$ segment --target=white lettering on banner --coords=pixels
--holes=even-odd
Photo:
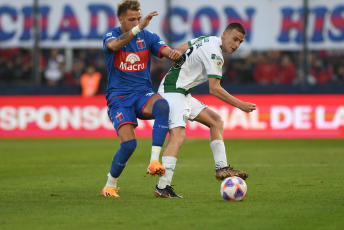
[[[40,109],[36,111],[36,121],[38,126],[44,130],[50,130],[55,129],[58,125],[59,120],[59,116],[57,111],[56,108],[55,108],[51,106],[43,106],[45,107],[41,107]]]
[[[295,106],[294,108],[290,108],[285,106],[275,106],[271,107],[271,128],[274,129],[284,129],[288,128],[292,126],[296,129],[310,129],[312,125],[311,126],[310,119],[310,114],[312,110],[313,109],[309,106]]]
[[[58,128],[65,130],[69,128],[76,130],[83,128],[89,130],[93,130],[103,128],[110,130],[114,128],[113,127],[107,115],[107,107],[99,108],[95,106],[87,106],[82,108],[77,106],[70,108],[63,106],[59,108],[51,106],[44,106],[37,108],[28,106],[24,106],[16,108],[11,106],[6,106],[1,108],[0,109],[0,129],[7,130],[13,130],[18,129],[23,130],[27,129],[29,125],[34,124],[40,129],[45,130],[50,130]]]
[[[246,112],[241,111],[240,109],[234,108],[230,117],[230,119],[227,124],[230,129],[234,129],[238,127],[240,127],[244,129],[248,129],[249,125],[248,119],[245,113]]]
[[[326,118],[326,110],[324,106],[318,106],[315,111],[316,117],[316,128],[321,129],[337,129],[342,125],[344,125],[344,108],[343,106],[339,107],[338,108],[335,113],[334,117],[332,121],[327,121]]]
[[[81,117],[81,108],[79,107],[73,107],[73,109],[71,111],[69,108],[65,107],[60,107],[60,128],[65,130],[66,129],[67,129],[69,125],[74,129],[80,129],[81,125],[81,120],[78,118]]]
[[[342,106],[338,108],[335,115],[334,120],[336,124],[337,122],[338,126],[344,126],[344,106]]]
[[[289,127],[292,123],[293,117],[292,112],[290,108],[286,106],[272,106],[271,109],[270,113],[271,121],[271,128],[274,129],[284,129]]]
[[[12,130],[16,128],[17,127],[16,110],[14,107],[8,106],[4,106],[0,111],[0,128],[4,129],[5,130]]]
[[[259,130],[266,129],[267,125],[268,124],[262,121],[259,121],[259,111],[257,110],[253,112],[248,114],[244,112],[237,108],[234,108],[230,114],[230,108],[226,106],[222,106],[220,107],[208,107],[210,108],[220,115],[224,122],[224,129],[234,129],[240,127],[244,129],[254,129]],[[208,128],[204,126],[202,126],[206,129]]]
[[[310,129],[312,126],[309,120],[310,120],[310,113],[312,112],[312,108],[309,106],[295,106],[294,109],[294,125],[295,129]]]
[[[107,116],[107,107],[88,106],[84,107],[77,106],[69,107],[63,106],[59,107],[49,106],[43,106],[36,108],[32,106],[24,106],[18,107],[8,106],[0,107],[0,130],[10,131],[18,129],[21,130],[34,129],[49,130],[58,129],[65,130],[69,129],[78,130],[83,129],[90,130],[94,130],[102,128],[109,130],[113,130],[113,126]],[[314,128],[318,130],[335,130],[344,125],[344,106],[339,106],[335,108],[327,106],[308,106],[300,105],[291,107],[287,106],[278,105],[270,107],[270,125],[272,130],[294,129],[297,130],[310,130]],[[268,128],[268,121],[259,121],[259,110],[247,114],[236,108],[232,109],[227,106],[211,107],[211,109],[218,113],[224,121],[224,128],[232,130],[236,129],[255,130],[263,130]],[[152,128],[154,124],[154,120],[138,120],[138,129],[142,130]],[[208,130],[209,128],[197,122],[188,122],[187,128],[191,130]]]
[[[259,109],[256,109],[256,110],[250,113],[249,115],[251,126],[252,129],[259,130],[263,130],[267,128],[267,123],[265,122],[259,121]]]
[[[109,130],[115,129],[114,128],[109,118],[108,119],[107,107],[106,107],[102,109],[101,112],[101,125],[105,128]]]
[[[316,118],[317,116],[316,123],[316,127],[320,129],[336,129],[336,128],[333,121],[326,121],[325,108],[326,107],[320,106],[318,108],[317,106],[315,113],[316,111]]]
[[[296,106],[292,108],[285,106],[272,106],[270,111],[271,115],[271,121],[270,119],[272,129],[284,129],[292,127],[298,130],[307,130],[312,128],[311,115],[312,112],[315,111],[315,118],[314,116],[315,124],[315,128],[320,130],[329,129],[329,130],[338,129],[339,127],[344,125],[344,107],[342,106],[337,108],[337,109],[332,120],[327,120],[326,117],[327,114],[324,106],[316,106],[313,110],[311,106]]]
[[[84,128],[90,130],[94,130],[98,128],[99,128],[100,125],[98,117],[99,112],[99,108],[95,106],[88,106],[84,108],[82,114],[85,119],[83,124]]]
[[[165,1],[145,0],[145,4],[141,7],[143,12],[148,12],[153,4],[155,10],[162,13],[161,17],[164,21],[170,16],[171,24],[170,31],[171,43],[176,46],[195,37],[203,35],[221,36],[222,29],[231,21],[241,22],[247,30],[244,47],[255,50],[277,49],[284,50],[299,50],[302,43],[302,10],[303,0],[292,1],[282,0],[237,1],[235,5],[228,1],[217,1],[209,7],[209,0],[171,1],[171,11],[167,13]],[[103,34],[111,28],[119,26],[112,0],[84,0],[80,1],[60,0],[58,1],[41,1],[38,8],[40,19],[46,23],[40,23],[40,45],[45,48],[60,47],[82,48],[89,47],[97,48],[101,47]],[[308,11],[310,16],[308,26],[309,48],[314,50],[327,49],[335,49],[343,46],[344,36],[342,9],[343,9],[343,0],[314,0],[309,2]],[[1,47],[30,47],[34,39],[33,28],[34,10],[30,0],[2,1],[0,5],[0,33]],[[150,24],[150,30],[161,36],[165,41],[166,28],[160,20],[153,20]],[[265,28],[267,15],[270,19],[268,28]],[[114,34],[106,33],[107,39]],[[131,66],[132,69],[140,67]]]
[[[27,124],[31,122],[34,122],[35,120],[36,115],[36,111],[34,107],[21,107],[18,111],[18,128],[23,130],[27,128]]]

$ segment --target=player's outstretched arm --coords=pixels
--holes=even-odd
[[[184,43],[180,45],[175,48],[175,50],[177,50],[181,53],[183,54],[188,48],[189,50],[189,44],[188,43]]]
[[[149,14],[141,21],[139,25],[135,27],[131,30],[124,33],[118,37],[114,40],[110,41],[107,45],[107,48],[112,51],[117,51],[121,49],[123,47],[130,42],[133,37],[148,25],[150,21],[153,17],[158,15],[157,11],[154,11]]]
[[[220,84],[220,79],[214,78],[210,78],[209,81],[209,86],[210,94],[231,105],[238,108],[243,111],[248,113],[254,111],[256,108],[256,104],[255,104],[248,102],[244,102],[236,98],[228,93]]]
[[[184,43],[184,44],[178,46],[174,49],[172,49],[168,47],[163,48],[162,53],[161,51],[162,56],[163,56],[174,62],[178,61],[183,54],[189,47],[188,43]]]
[[[182,53],[175,49],[171,49],[171,48],[167,46],[165,47],[161,50],[161,55],[166,58],[174,62],[179,60],[182,54]]]

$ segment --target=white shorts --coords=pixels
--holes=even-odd
[[[165,93],[159,92],[160,95],[168,101],[170,109],[169,120],[169,129],[171,129],[177,127],[186,127],[187,121],[189,120],[193,121],[203,109],[207,108],[207,106],[201,102],[191,96],[191,94],[186,95],[179,93]]]

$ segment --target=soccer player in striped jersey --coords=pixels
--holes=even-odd
[[[231,54],[237,50],[244,39],[246,32],[243,26],[238,23],[231,23],[226,28],[221,37],[209,36],[199,37],[177,47],[176,48],[184,53],[179,61],[174,64],[161,82],[158,92],[167,100],[170,106],[170,115],[169,130],[170,136],[162,157],[162,163],[166,170],[165,174],[159,178],[159,182],[155,188],[154,194],[158,197],[177,198],[182,198],[175,193],[171,186],[172,178],[176,164],[178,153],[184,140],[186,124],[188,120],[199,122],[210,128],[210,146],[213,153],[215,164],[215,175],[216,179],[221,180],[231,176],[238,176],[245,180],[248,176],[248,173],[233,169],[228,165],[227,160],[225,146],[223,140],[223,122],[220,116],[201,102],[192,97],[191,93],[194,87],[207,81],[209,82],[209,89],[211,94],[230,105],[234,106],[245,112],[251,112],[256,109],[256,105],[249,102],[244,102],[230,95],[220,84],[222,76],[222,67],[224,62],[223,53],[227,52]]]
[[[173,50],[164,43],[157,34],[151,32],[144,29],[149,23],[152,18],[159,14],[155,11],[150,13],[145,18],[141,20],[141,12],[140,3],[136,0],[124,0],[117,6],[117,14],[120,27],[111,29],[104,34],[103,39],[103,51],[105,55],[107,71],[108,76],[106,97],[108,109],[108,115],[118,135],[120,142],[120,147],[113,158],[107,182],[100,195],[114,197],[119,197],[118,193],[117,180],[121,174],[127,162],[137,146],[137,142],[135,132],[135,128],[138,124],[136,119],[155,119],[153,127],[151,160],[146,172],[153,175],[163,175],[166,169],[159,163],[159,155],[166,136],[168,131],[168,124],[169,106],[166,100],[152,91],[152,85],[150,73],[151,54],[160,58],[165,57],[173,61],[179,60],[181,54],[178,50]]]

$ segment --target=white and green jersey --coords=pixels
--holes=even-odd
[[[173,65],[162,81],[159,88],[159,92],[170,92],[186,94],[190,93],[196,85],[206,82],[210,78],[215,78],[222,79],[222,73],[223,60],[222,49],[222,42],[221,38],[213,36],[205,36],[196,38],[188,42],[189,48],[182,56],[180,60]]]

